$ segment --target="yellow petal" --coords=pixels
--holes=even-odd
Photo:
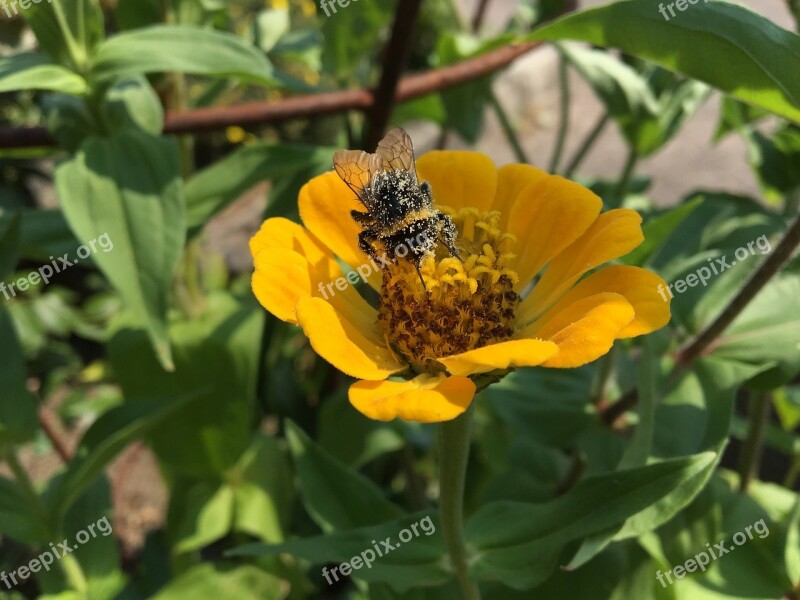
[[[583,279],[551,308],[540,320],[546,321],[580,299],[606,292],[620,294],[632,305],[635,312],[634,319],[618,334],[616,338],[628,338],[650,333],[666,325],[670,319],[670,300],[666,282],[654,273],[638,267],[615,265],[600,270]]]
[[[273,248],[260,251],[255,261],[255,271],[252,277],[252,289],[257,299],[264,308],[279,319],[288,322],[297,323],[295,309],[300,298],[312,296],[314,292],[311,280],[311,266],[305,258],[295,251],[283,248]]]
[[[501,213],[500,229],[508,232],[511,209],[522,191],[530,185],[551,177],[548,173],[532,166],[524,164],[508,164],[498,169],[497,176],[497,187],[491,210],[495,210]]]
[[[364,321],[352,322],[330,304],[320,298],[307,298],[299,299],[296,310],[298,322],[303,329],[315,352],[341,371],[353,377],[374,380],[381,380],[406,368],[405,363],[392,353],[381,337],[376,324],[366,327]]]
[[[431,151],[417,159],[417,171],[421,180],[427,180],[431,186],[435,203],[454,208],[473,207],[483,211],[490,210],[495,193],[497,182],[497,171],[491,159],[484,154],[467,151]]]
[[[517,339],[494,344],[437,360],[445,366],[451,374],[462,376],[488,372],[497,369],[505,369],[519,367],[540,365],[558,352],[558,347],[554,343],[537,339]]]
[[[260,229],[250,241],[251,255],[255,258],[264,248],[284,248],[292,250],[302,255],[313,265],[317,265],[327,259],[332,258],[331,254],[323,244],[312,234],[302,226],[285,218],[277,217],[268,219],[263,223]]]
[[[639,245],[644,240],[641,228],[641,217],[637,212],[627,209],[615,209],[600,215],[578,239],[554,258],[540,280],[520,307],[519,318],[521,322],[531,321],[550,307],[573,286],[580,277],[597,266],[626,254]]]
[[[351,282],[345,279],[341,269],[332,256],[319,247],[304,248],[303,243],[313,243],[312,237],[301,229],[293,239],[300,251],[255,243],[254,245],[258,251],[253,262],[255,267],[252,280],[253,292],[261,305],[278,318],[289,323],[298,323],[295,310],[300,299],[314,296],[328,301],[346,318],[365,327],[372,327],[378,317],[377,311],[356,291]],[[305,252],[318,257],[316,264],[312,264],[301,252]]]
[[[548,176],[522,189],[510,211],[508,231],[516,236],[518,242],[516,247],[517,261],[516,270],[519,276],[517,291],[522,290],[545,265],[584,234],[597,218],[602,208],[602,200],[587,188],[558,176]]]
[[[474,398],[476,386],[470,379],[463,377],[448,377],[442,374],[438,375],[422,374],[412,380],[404,382],[384,381],[359,381],[351,386],[349,392],[349,400],[356,409],[369,418],[381,421],[388,421],[398,418],[408,421],[431,423],[451,420],[457,417],[467,409]]]
[[[545,320],[538,321],[524,331],[524,335],[534,335],[542,339],[551,341],[558,345],[558,353],[542,364],[547,367],[570,368],[578,367],[593,361],[607,353],[620,333],[634,319],[634,308],[621,294],[603,293],[580,299]]]
[[[301,189],[298,202],[301,219],[306,227],[334,253],[354,270],[372,265],[370,258],[358,248],[358,238],[361,228],[352,218],[350,212],[354,210],[365,211],[364,207],[353,193],[335,172],[329,172],[312,179]],[[378,268],[369,269],[368,281],[374,289],[379,290],[382,276]]]

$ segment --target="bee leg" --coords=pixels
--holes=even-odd
[[[372,243],[378,239],[377,233],[367,230],[365,230],[358,234],[358,243],[359,249],[375,261],[380,260],[379,256]]]
[[[413,264],[421,282],[422,287],[423,289],[426,293],[427,295],[428,291],[426,285],[418,265],[415,261]]]
[[[460,261],[460,256],[456,247],[455,244],[458,232],[451,218],[447,215],[440,213],[438,217],[440,227],[440,231],[442,235],[444,244],[452,256],[457,257]]]
[[[353,209],[350,213],[355,222],[362,226],[371,224],[372,220],[373,220],[369,213],[361,212]]]

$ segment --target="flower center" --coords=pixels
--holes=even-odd
[[[511,252],[516,241],[515,237],[499,230],[500,213],[496,211],[483,212],[473,208],[453,209],[440,206],[440,211],[450,216],[459,232],[456,244],[462,259],[449,256],[440,243],[436,256],[425,256],[419,268],[426,287],[424,291],[418,272],[409,260],[401,260],[384,268],[382,291],[378,304],[379,325],[392,348],[406,359],[416,371],[437,371],[443,369],[434,359],[460,353],[511,338],[514,328],[515,311],[520,299],[513,289],[518,280],[518,274],[510,267],[515,257]]]

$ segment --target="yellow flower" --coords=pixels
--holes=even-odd
[[[602,200],[583,186],[527,165],[513,164],[498,168],[484,154],[462,151],[431,151],[416,162],[420,179],[430,182],[436,207],[451,217],[458,230],[459,260],[444,251],[424,259],[419,269],[426,289],[410,260],[389,261],[382,269],[357,247],[359,228],[349,211],[363,209],[354,194],[333,171],[314,178],[301,189],[298,203],[304,227],[282,218],[268,219],[250,243],[255,265],[252,283],[255,296],[270,313],[302,328],[316,352],[341,371],[360,380],[351,386],[348,399],[355,408],[372,419],[435,422],[451,420],[466,410],[476,393],[475,378],[526,366],[569,368],[584,365],[607,353],[616,339],[638,336],[663,327],[670,319],[669,305],[657,291],[665,281],[645,269],[627,266],[596,267],[626,254],[642,242],[641,218],[634,210],[616,209],[601,214]],[[336,258],[362,273],[379,297],[375,308],[351,284],[342,285],[344,274]]]

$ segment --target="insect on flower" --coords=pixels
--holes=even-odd
[[[514,369],[523,367],[578,368],[608,353],[615,340],[645,335],[667,324],[671,312],[656,290],[665,280],[644,269],[626,265],[602,266],[628,253],[644,241],[639,213],[625,208],[602,211],[602,200],[588,188],[528,165],[514,164],[497,167],[487,155],[468,151],[432,151],[415,159],[409,136],[399,129],[389,133],[373,154],[345,150],[335,154],[336,170],[312,178],[299,192],[298,207],[304,227],[285,218],[269,218],[249,243],[254,260],[253,291],[262,305],[278,318],[301,327],[317,354],[357,381],[349,387],[350,404],[369,418],[386,421],[396,418],[430,423],[455,419],[469,407],[479,389]],[[377,250],[394,251],[396,245],[421,232],[429,233],[429,241],[406,260],[391,260],[365,277],[377,297],[374,302],[349,285],[332,295],[323,295],[321,287],[344,277],[343,263],[353,269],[366,263]]]
[[[424,256],[432,254],[440,239],[453,257],[460,257],[455,245],[457,230],[451,218],[434,208],[431,188],[428,182],[418,182],[413,146],[410,136],[402,128],[394,128],[380,141],[374,154],[353,150],[341,150],[334,153],[333,162],[337,174],[356,195],[367,211],[352,210],[350,215],[363,228],[358,237],[359,249],[375,260],[379,256],[374,243],[379,243],[386,252],[394,254],[398,248],[405,246],[411,251],[405,255],[414,265],[424,286],[424,282],[418,268]]]

